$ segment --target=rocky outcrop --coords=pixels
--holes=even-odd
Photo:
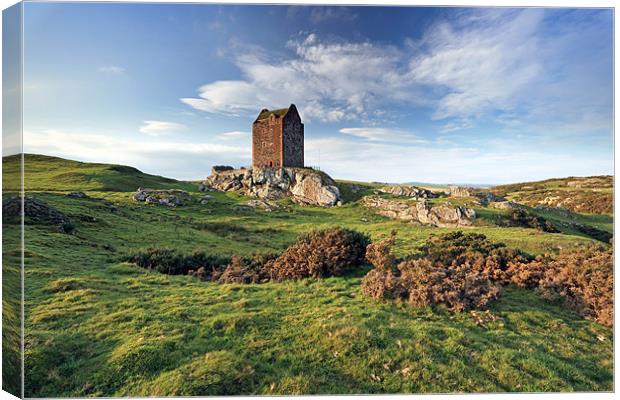
[[[79,198],[84,199],[89,197],[83,192],[79,191],[75,191],[67,194],[67,197],[74,198]]]
[[[307,168],[263,168],[241,169],[223,169],[213,169],[211,174],[203,184],[207,187],[221,191],[238,191],[242,194],[266,200],[274,200],[286,197],[290,197],[298,204],[323,206],[327,207],[339,204],[341,200],[340,192],[332,178],[325,173]]]
[[[480,191],[473,188],[468,187],[454,186],[449,186],[449,197],[468,198],[472,198],[477,199],[480,204],[485,206],[493,202],[502,202],[506,200],[504,197],[498,196],[493,193],[486,191]]]
[[[473,194],[479,201],[481,205],[487,205],[491,203],[505,202],[507,200],[506,199],[500,196],[498,196],[490,192],[477,192]]]
[[[202,205],[206,205],[211,201],[212,197],[213,196],[208,195],[204,195],[199,199],[199,203]]]
[[[449,195],[452,197],[469,197],[473,196],[473,191],[471,188],[458,186],[449,186],[448,189]]]
[[[497,209],[517,209],[524,208],[523,206],[517,203],[510,201],[505,200],[507,201],[495,201],[488,203],[489,207]]]
[[[380,189],[380,192],[385,193],[391,194],[395,196],[399,196],[410,197],[415,199],[424,198],[434,198],[438,197],[436,194],[429,190],[421,188],[415,186],[397,185],[389,185],[391,186],[386,186]]]
[[[246,205],[255,209],[261,209],[267,211],[271,211],[276,209],[279,208],[278,204],[266,201],[267,200],[257,199],[252,199],[254,200],[249,200],[246,204]]]
[[[171,207],[181,206],[187,204],[191,199],[190,194],[184,191],[175,189],[163,190],[159,190],[139,188],[136,193],[132,196],[133,200],[143,202]]]
[[[25,216],[24,220],[24,224],[45,225],[55,226],[59,232],[71,234],[75,232],[75,226],[68,217],[58,210],[37,198],[25,196],[23,202],[23,208]],[[16,224],[21,223],[22,203],[20,197],[11,197],[3,200],[2,209],[3,213],[2,217],[4,223],[11,223]]]
[[[387,199],[377,196],[365,196],[361,201],[364,206],[377,209],[377,213],[386,217],[410,222],[415,224],[436,226],[441,227],[458,227],[471,225],[475,219],[476,215],[473,209],[448,204],[444,204],[433,206],[425,199],[415,202],[408,200],[397,200]]]

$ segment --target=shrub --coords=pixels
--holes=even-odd
[[[556,259],[549,263],[548,268],[541,281],[539,290],[543,297],[552,300],[562,300],[566,306],[586,318],[591,319],[608,326],[613,325],[613,249],[605,250],[593,246],[562,252]]]
[[[191,273],[195,276],[202,267],[204,269],[198,274],[202,279],[207,279],[211,276],[213,269],[222,269],[224,265],[228,264],[230,260],[226,257],[210,255],[202,252],[195,252],[190,255],[183,255],[172,249],[153,248],[141,249],[127,256],[126,261],[132,262],[141,268],[153,269],[159,272],[172,275],[179,275]]]
[[[492,282],[477,269],[466,263],[459,265],[450,265],[432,264],[428,259],[406,260],[397,266],[401,275],[402,286],[406,289],[408,302],[413,306],[418,307],[432,306],[440,304],[446,306],[452,313],[485,308],[489,302],[500,297],[500,287]]]
[[[432,237],[421,247],[423,257],[435,265],[446,266],[459,266],[468,263],[472,269],[476,270],[491,280],[503,284],[511,283],[508,268],[511,263],[530,262],[531,256],[524,252],[506,247],[503,243],[495,243],[489,240],[482,234],[465,234],[460,231]]]
[[[230,263],[222,273],[215,279],[220,283],[237,283],[241,284],[258,283],[262,283],[268,281],[269,277],[266,272],[266,266],[278,257],[270,253],[264,254],[255,254],[253,257],[245,258],[238,256],[233,256]]]
[[[401,262],[394,268],[395,260],[389,251],[395,240],[395,234],[378,243],[368,246],[367,257],[375,266],[362,280],[362,293],[375,299],[406,299],[410,305],[417,307],[444,305],[453,312],[484,308],[492,300],[497,298],[500,293],[499,286],[492,283],[484,271],[485,266],[505,256],[505,248],[491,243],[482,235],[465,235],[458,232],[433,238],[423,248],[425,258],[411,259]]]
[[[384,270],[391,270],[395,268],[396,264],[396,258],[391,253],[391,247],[395,244],[396,236],[396,231],[392,231],[389,237],[376,243],[372,243],[367,246],[365,255],[367,260],[377,269]]]
[[[550,258],[547,256],[538,256],[533,260],[526,262],[518,261],[510,263],[508,269],[506,271],[511,283],[519,287],[530,289],[534,289],[537,288],[547,269]]]
[[[358,232],[342,228],[333,228],[329,229],[314,231],[301,237],[295,244],[291,246],[280,256],[274,261],[268,264],[266,268],[270,279],[278,281],[308,277],[325,277],[342,275],[349,268],[363,263],[365,259],[365,254],[369,241],[367,236]]]
[[[404,287],[402,286],[400,276],[390,269],[372,269],[363,277],[361,284],[361,289],[363,294],[376,300],[387,299],[402,298],[406,293]]]
[[[536,229],[544,232],[555,233],[559,232],[557,228],[550,222],[543,217],[537,216],[524,209],[519,208],[510,210],[503,220],[503,225],[511,227],[523,227]]]

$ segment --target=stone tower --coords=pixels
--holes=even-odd
[[[263,109],[253,123],[252,128],[252,167],[304,167],[304,126],[295,105],[291,104],[288,108],[273,110]]]

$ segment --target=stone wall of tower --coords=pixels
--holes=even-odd
[[[252,130],[252,165],[256,167],[279,167],[283,166],[282,153],[282,131],[283,119],[272,116],[253,123]]]
[[[295,109],[295,112],[288,112],[283,119],[282,136],[283,149],[282,153],[283,157],[283,166],[290,167],[304,167],[304,126],[298,114]]]

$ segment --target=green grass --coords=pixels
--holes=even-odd
[[[214,200],[207,205],[193,205],[173,209],[130,201],[134,183],[106,165],[81,164],[50,158],[36,158],[36,171],[26,172],[37,179],[27,183],[27,191],[68,215],[77,225],[76,235],[59,234],[52,227],[27,225],[25,257],[26,393],[27,397],[247,394],[494,392],[499,391],[570,391],[613,390],[612,330],[583,319],[558,305],[542,301],[534,292],[509,287],[491,310],[503,320],[479,328],[469,314],[453,315],[441,310],[417,309],[401,304],[375,302],[361,295],[359,282],[369,267],[363,267],[345,277],[256,285],[220,285],[202,282],[190,277],[153,274],[119,260],[132,249],[154,246],[227,255],[269,250],[282,251],[302,232],[338,224],[367,233],[374,239],[386,237],[393,228],[399,231],[396,251],[400,256],[414,252],[430,235],[455,230],[414,226],[380,217],[353,202],[336,208],[299,207],[284,199],[278,211],[235,212],[232,207],[248,200],[233,193],[210,193]],[[531,229],[500,228],[482,218],[481,225],[466,229],[535,254],[593,241],[578,235],[542,233]],[[196,186],[127,170],[131,176],[151,180],[147,186],[185,188],[198,198]],[[96,178],[83,178],[82,183],[64,177],[63,167]],[[64,196],[70,190],[84,190],[92,199],[75,199]],[[15,239],[18,226],[6,225],[8,243]],[[85,222],[84,215],[95,217],[97,222]],[[111,190],[117,181],[122,189]]]
[[[2,249],[3,253],[2,266],[2,389],[18,397],[22,397],[21,388],[22,363],[21,356],[21,322],[22,318],[21,309],[21,232],[14,227],[3,223],[2,230]],[[3,166],[10,166],[10,168],[3,168],[3,190],[8,195],[17,195],[17,192],[10,192],[4,188],[12,187],[18,189],[21,181],[19,172],[22,158],[14,157],[11,163],[3,163]]]
[[[146,174],[132,167],[116,165],[80,162],[42,155],[26,154],[24,161],[24,179],[27,183],[27,189],[31,191],[86,191],[90,190],[113,191],[135,191],[138,187],[159,188],[171,188],[186,189],[190,185],[172,179]],[[19,163],[15,162],[19,156],[3,157],[3,168],[5,175],[14,176],[18,174]],[[4,184],[3,190],[15,190],[15,185],[19,180],[12,179],[8,184]]]

